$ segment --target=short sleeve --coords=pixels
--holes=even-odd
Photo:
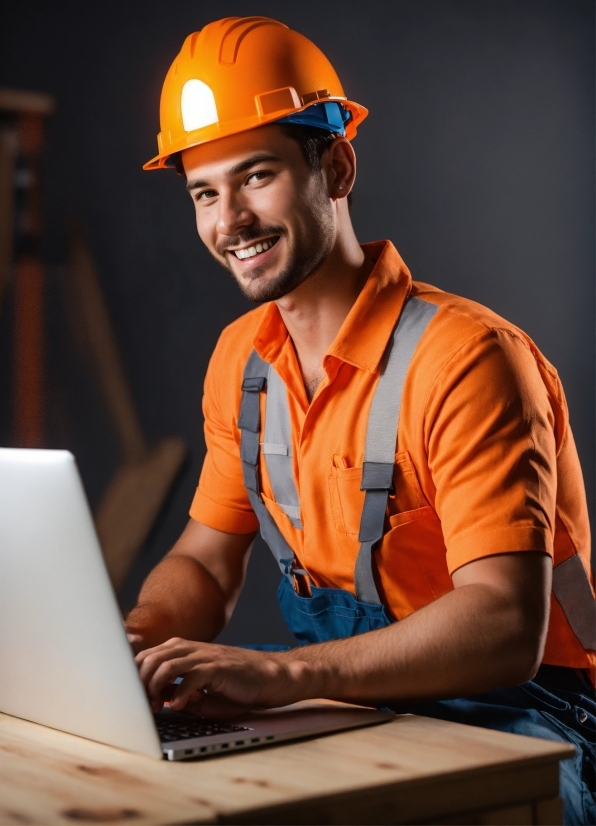
[[[553,403],[533,352],[525,340],[510,330],[488,330],[463,345],[443,368],[430,393],[425,420],[429,467],[436,490],[435,508],[441,521],[450,573],[474,559],[506,552],[537,550],[552,554],[556,496],[556,451]]]
[[[211,359],[206,375],[203,400],[204,428],[207,451],[196,492],[190,508],[190,516],[197,521],[220,531],[238,534],[250,533],[258,529],[258,521],[250,504],[243,480],[237,419],[240,400],[240,376],[236,387],[225,368],[226,359],[219,344]],[[221,375],[227,375],[227,382],[222,382]]]

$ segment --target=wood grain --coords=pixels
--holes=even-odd
[[[147,824],[154,823],[417,823],[496,809],[531,812],[535,802],[558,795],[558,760],[572,756],[573,748],[562,744],[406,715],[388,724],[206,760],[177,763],[159,762],[0,714],[0,822],[9,824],[94,822]]]

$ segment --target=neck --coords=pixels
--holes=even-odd
[[[336,337],[344,321],[361,290],[372,268],[372,263],[367,260],[357,240],[348,216],[341,230],[339,227],[333,248],[317,272],[290,294],[277,301],[278,308],[295,347],[309,401],[312,397],[324,375],[322,364],[324,355]]]

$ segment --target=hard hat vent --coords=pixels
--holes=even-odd
[[[184,84],[181,95],[181,107],[183,126],[187,133],[215,123],[219,121],[214,95],[209,86],[199,79],[191,79]]]
[[[233,65],[236,61],[240,44],[246,35],[254,29],[264,25],[271,25],[287,29],[284,23],[266,17],[252,16],[243,18],[230,18],[224,22],[229,22],[221,42],[219,59],[222,64]]]

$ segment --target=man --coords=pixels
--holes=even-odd
[[[272,707],[315,696],[390,706],[477,724],[574,742],[579,757],[563,769],[563,791],[567,822],[588,822],[592,816],[594,693],[588,677],[595,664],[594,600],[589,577],[589,528],[580,467],[557,374],[523,332],[481,306],[414,281],[391,242],[358,245],[347,204],[357,171],[351,141],[367,110],[346,98],[333,68],[314,44],[276,21],[257,17],[219,20],[187,38],[166,79],[162,95],[159,153],[145,168],[176,166],[186,179],[202,241],[258,308],[225,329],[212,357],[205,384],[205,429],[208,452],[187,527],[172,550],[147,579],[126,625],[152,705],[159,710],[167,686],[181,676],[170,705],[207,714],[227,714],[253,706]],[[258,526],[276,556],[283,574],[278,597],[286,620],[303,646],[287,651],[257,651],[209,644],[230,617],[242,585],[247,558]]]

